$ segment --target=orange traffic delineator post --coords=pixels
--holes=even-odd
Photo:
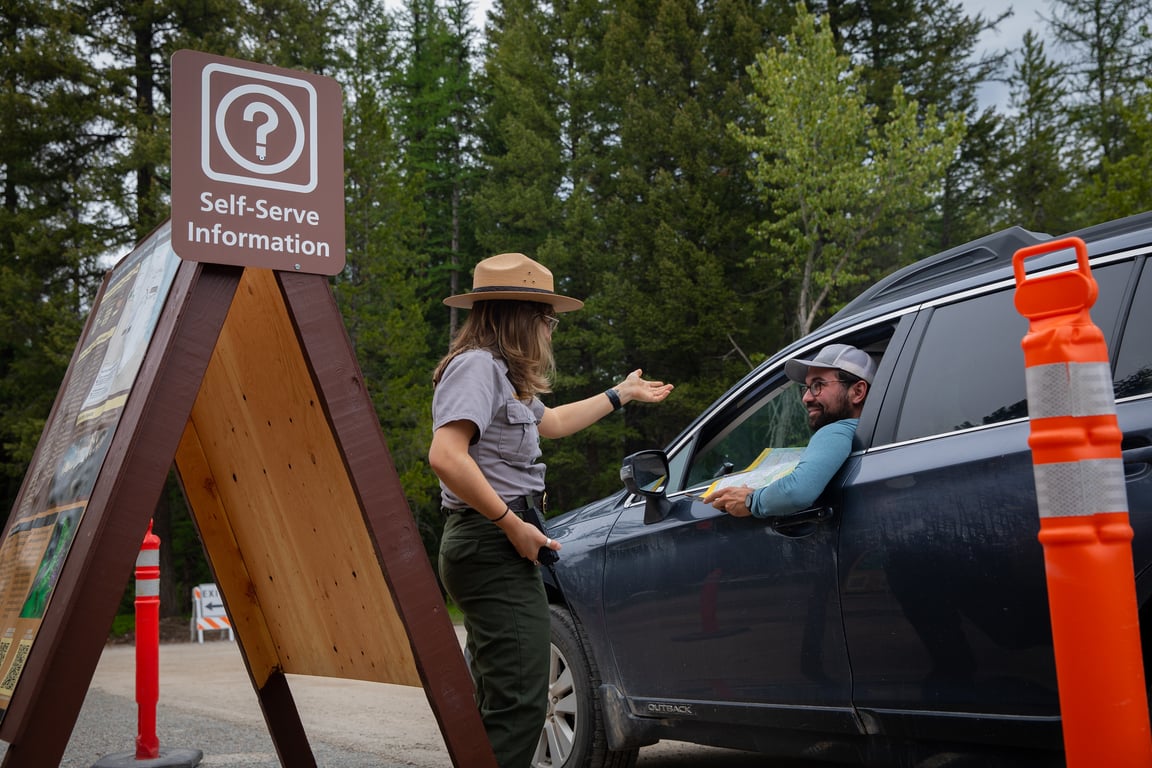
[[[138,712],[138,732],[135,751],[106,756],[93,764],[93,768],[193,768],[199,765],[203,755],[202,750],[182,749],[161,749],[157,733],[157,706],[159,699],[159,678],[160,538],[153,533],[151,520],[136,562],[136,594],[134,603],[136,624],[136,697]]]
[[[156,730],[156,709],[159,698],[159,610],[160,603],[159,584],[160,575],[159,558],[160,538],[153,533],[151,521],[136,563],[136,593],[134,605],[136,616],[136,697],[138,708],[138,734],[136,742],[136,760],[155,759],[159,757],[159,742]]]
[[[1023,342],[1032,452],[1040,522],[1039,540],[1043,546],[1067,767],[1076,768],[1152,767],[1152,747],[1139,629],[1129,518],[1121,448],[1122,434],[1118,426],[1107,347],[1102,333],[1088,313],[1099,292],[1089,266],[1086,245],[1078,238],[1066,238],[1021,249],[1013,255],[1016,309],[1030,321]],[[1028,278],[1024,263],[1029,257],[1071,249],[1075,250],[1077,269]]]

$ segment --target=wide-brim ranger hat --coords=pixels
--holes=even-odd
[[[507,300],[530,301],[548,304],[558,313],[574,311],[583,307],[583,301],[555,293],[552,271],[521,253],[504,253],[484,259],[476,265],[473,274],[473,286],[471,292],[448,297],[442,302],[450,307],[471,308],[475,302],[489,300]]]
[[[789,379],[801,383],[805,383],[809,367],[839,369],[856,376],[871,384],[875,375],[877,366],[873,358],[863,350],[847,344],[831,344],[823,348],[811,359],[791,359],[785,362],[785,372]]]

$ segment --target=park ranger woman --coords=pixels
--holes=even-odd
[[[582,301],[555,293],[552,272],[520,253],[507,253],[484,259],[474,269],[472,292],[445,298],[445,305],[472,310],[434,373],[433,436],[428,461],[440,480],[442,505],[447,517],[439,555],[440,577],[449,596],[463,614],[479,710],[500,768],[529,768],[545,718],[549,660],[549,613],[539,568],[541,558],[554,557],[560,546],[530,522],[533,510],[541,511],[546,479],[538,438],[560,438],[577,432],[632,401],[659,402],[667,397],[673,385],[644,380],[639,369],[601,394],[550,409],[537,396],[550,392],[554,365],[551,339],[561,314],[581,308]]]

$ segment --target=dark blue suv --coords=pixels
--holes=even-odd
[[[642,452],[624,462],[630,489],[549,520],[550,535],[564,544],[560,562],[545,576],[553,611],[553,694],[536,766],[631,766],[640,746],[667,739],[864,765],[911,765],[968,755],[975,765],[1063,765],[1061,726],[1032,461],[1021,341],[1028,325],[1015,309],[1011,256],[1019,249],[1051,238],[1014,227],[914,264],[872,286],[818,330],[775,354],[714,403],[663,451]],[[1100,295],[1091,313],[1109,345],[1123,447],[1141,625],[1152,629],[1152,377],[1152,217],[1151,212],[1073,233],[1086,241]],[[856,435],[854,451],[813,509],[778,519],[732,518],[699,501],[698,495],[719,477],[747,466],[766,448],[803,447],[811,437],[797,385],[783,374],[787,357],[808,357],[829,343],[848,343],[869,351],[879,365]],[[1028,260],[1029,276],[1074,264],[1072,250]]]

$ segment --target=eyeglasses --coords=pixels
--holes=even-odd
[[[801,397],[810,392],[815,397],[819,396],[824,387],[834,383],[839,383],[847,386],[849,383],[840,379],[826,380],[817,379],[808,384],[800,384]]]
[[[539,317],[546,323],[550,332],[554,332],[559,324],[560,318],[554,315],[540,315]]]

